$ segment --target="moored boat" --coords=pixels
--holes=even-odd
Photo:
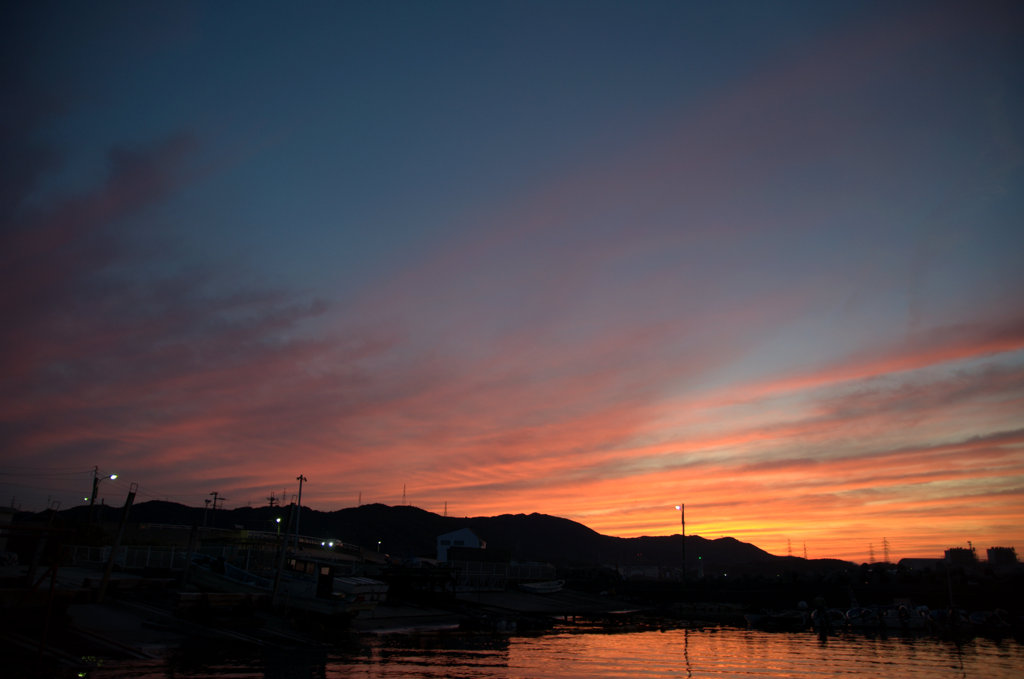
[[[565,584],[565,580],[555,580],[551,581],[521,583],[519,586],[520,590],[531,593],[538,594],[549,594],[561,591]]]
[[[193,558],[192,582],[201,588],[221,592],[263,593],[269,596],[277,607],[331,617],[346,618],[374,608],[385,598],[388,588],[386,583],[370,578],[342,574],[342,564],[326,555],[291,553],[275,578],[268,574],[255,574],[227,563],[223,560],[197,555]]]
[[[800,631],[806,629],[808,625],[808,615],[803,611],[794,610],[790,611],[759,613],[748,613],[743,616],[747,624],[751,628],[767,631]]]

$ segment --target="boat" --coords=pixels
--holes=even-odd
[[[846,615],[847,626],[852,629],[863,630],[878,629],[882,627],[883,623],[877,611],[863,606],[856,606],[847,610]]]
[[[826,608],[822,606],[816,609],[811,612],[811,623],[814,630],[820,635],[827,635],[845,628],[846,626],[846,617],[843,610],[836,608]]]
[[[551,594],[561,591],[565,584],[565,580],[554,580],[552,581],[533,582],[527,583],[522,583],[518,586],[522,591],[535,594]]]
[[[223,592],[237,592],[263,594],[270,594],[273,590],[273,579],[259,576],[244,569],[235,566],[221,558],[216,558],[202,554],[193,554],[190,575],[191,582],[198,587]]]
[[[910,632],[922,631],[926,630],[926,623],[927,607],[920,607],[916,609],[906,603],[895,606],[885,607],[878,612],[882,624],[889,630]]]
[[[366,577],[341,574],[344,564],[327,555],[294,553],[289,554],[276,579],[269,574],[257,574],[205,555],[193,555],[191,582],[203,589],[229,593],[250,593],[267,595],[276,607],[331,617],[346,618],[374,609],[386,596],[388,585],[381,581]]]
[[[801,631],[806,629],[808,625],[808,616],[804,611],[790,610],[791,611],[755,613],[748,613],[743,616],[749,628],[767,631]]]

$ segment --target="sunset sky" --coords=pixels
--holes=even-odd
[[[138,500],[167,499],[199,507],[216,490],[230,509],[296,493],[304,474],[303,505],[327,511],[364,503],[402,503],[459,516],[538,512],[562,516],[614,536],[679,534],[678,502],[686,505],[687,534],[743,539],[774,553],[865,560],[887,540],[891,557],[938,556],[950,546],[1024,546],[1024,5],[1018,2],[512,2],[33,2],[8,5],[0,26],[0,312],[0,501],[27,509],[82,504],[95,467],[121,476],[100,483],[104,503],[121,505],[130,482],[138,482]]]

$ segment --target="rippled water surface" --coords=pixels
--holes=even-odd
[[[963,677],[1020,679],[1024,674],[1024,646],[1012,640],[973,639],[957,643],[930,638],[873,638],[849,635],[819,641],[814,635],[770,633],[727,628],[697,630],[680,629],[623,633],[554,633],[540,636],[502,637],[460,635],[365,637],[326,651],[235,651],[214,647],[185,649],[164,661],[109,665],[88,674],[95,679],[135,677],[148,679],[213,677],[288,679],[303,677],[346,678],[469,677],[476,679],[553,679],[718,677],[723,678],[776,677],[808,679],[864,677],[936,678]]]

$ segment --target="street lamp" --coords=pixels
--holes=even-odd
[[[86,498],[89,502],[91,507],[95,504],[95,500],[98,494],[98,488],[101,480],[114,480],[118,478],[117,473],[110,474],[102,478],[98,475],[98,466],[94,466],[94,473],[91,497]]]
[[[685,504],[681,503],[674,507],[680,512],[681,522],[681,546],[682,568],[682,580],[685,581],[686,571],[685,527]]]
[[[278,537],[280,534],[281,517],[276,517],[275,520],[277,533]]]
[[[300,474],[296,479],[299,483],[298,497],[296,506],[294,544],[296,549],[298,549],[299,537],[299,524],[301,509],[301,500],[303,483],[309,481],[304,475]]]

